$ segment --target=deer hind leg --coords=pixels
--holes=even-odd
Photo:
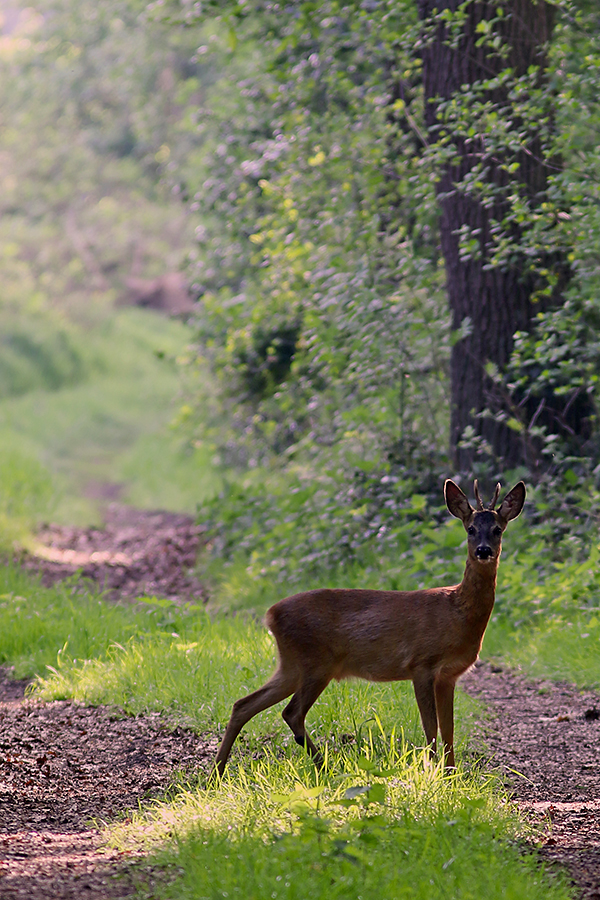
[[[309,752],[317,766],[321,767],[324,763],[323,757],[307,733],[305,726],[305,717],[309,710],[329,683],[330,677],[313,678],[306,680],[296,692],[287,706],[282,712],[282,716],[292,731],[295,741]]]
[[[425,732],[426,740],[432,751],[435,751],[438,726],[433,674],[424,673],[415,675],[413,681],[413,685],[416,699],[420,714],[423,727]]]
[[[447,767],[454,768],[455,764],[454,749],[454,699],[455,681],[441,680],[435,683],[435,700],[441,736],[443,742],[445,754],[445,762]]]
[[[231,716],[215,760],[215,766],[218,773],[222,775],[233,744],[245,724],[257,714],[289,696],[295,689],[297,683],[279,669],[264,686],[252,693],[238,700],[234,704]]]

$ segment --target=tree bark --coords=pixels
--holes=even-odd
[[[451,449],[459,469],[471,469],[475,451],[460,446],[461,438],[469,424],[490,445],[494,455],[510,466],[526,461],[527,451],[521,434],[497,419],[477,417],[485,409],[500,413],[503,404],[486,372],[487,362],[503,369],[509,360],[516,330],[529,331],[534,314],[561,302],[561,292],[569,277],[564,254],[544,257],[543,263],[559,276],[551,294],[538,296],[539,278],[522,252],[521,239],[527,224],[512,224],[508,234],[511,244],[510,260],[501,265],[492,260],[494,237],[510,209],[509,194],[516,190],[533,209],[545,201],[549,170],[538,128],[520,120],[502,83],[479,94],[519,129],[529,128],[525,147],[510,158],[488,150],[485,134],[446,134],[446,149],[453,152],[440,167],[437,191],[440,210],[441,247],[445,261],[449,301],[454,329],[464,328],[468,333],[453,346],[451,361]],[[510,68],[516,78],[526,74],[532,65],[538,66],[538,86],[544,87],[547,45],[553,28],[553,7],[542,0],[472,0],[468,5],[455,0],[417,0],[424,33],[422,54],[426,125],[432,144],[444,139],[443,103]],[[478,239],[477,253],[465,256],[461,251],[458,230],[466,226]],[[467,186],[469,176],[481,162],[486,190],[479,195]],[[457,34],[439,14],[445,10],[455,13],[462,6],[465,15]],[[506,54],[500,55],[489,40],[480,41],[486,32],[501,38]],[[506,173],[506,161],[519,163],[514,176]],[[499,6],[505,15],[496,17]]]

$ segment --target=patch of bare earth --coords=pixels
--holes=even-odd
[[[204,602],[206,598],[205,588],[195,575],[194,569],[204,530],[190,516],[162,511],[139,510],[114,502],[107,505],[104,511],[105,527],[76,528],[49,524],[39,530],[35,549],[19,560],[24,567],[41,575],[45,586],[77,574],[98,584],[108,597],[114,599],[132,599],[143,595],[165,597],[182,602]]]
[[[106,900],[133,896],[139,877],[132,860],[103,846],[100,829],[90,823],[112,820],[163,794],[177,771],[195,771],[214,757],[217,743],[181,729],[168,731],[158,715],[130,718],[108,708],[87,708],[72,702],[45,703],[24,697],[25,682],[10,681],[8,673],[0,669],[0,900],[67,900]],[[203,533],[191,517],[167,512],[135,510],[114,502],[105,508],[105,527],[80,529],[48,524],[38,532],[36,549],[19,560],[23,566],[39,575],[45,586],[76,575],[96,583],[109,599],[132,599],[143,595],[165,597],[181,603],[206,601],[205,589],[193,572]],[[143,879],[146,884],[151,876],[146,868]]]
[[[589,691],[582,691],[570,684],[531,680],[487,664],[479,664],[461,680],[461,686],[470,694],[484,701],[493,714],[485,733],[486,744],[491,752],[491,765],[504,770],[512,790],[513,799],[533,818],[544,825],[545,838],[541,850],[542,859],[565,866],[577,887],[576,895],[584,900],[600,900],[600,696]]]
[[[87,708],[74,702],[60,701],[46,703],[24,697],[25,682],[9,681],[7,671],[0,671],[0,897],[5,900],[107,900],[134,896],[137,884],[152,885],[152,874],[147,868],[140,873],[135,865],[135,857],[105,848],[98,823],[124,816],[152,798],[161,796],[170,784],[175,772],[195,772],[214,757],[217,743],[182,729],[167,731],[158,715],[126,718],[111,708]]]

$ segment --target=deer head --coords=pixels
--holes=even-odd
[[[525,485],[521,480],[506,496],[499,507],[495,509],[501,486],[497,484],[491,502],[485,506],[479,493],[477,479],[474,483],[474,491],[478,509],[472,507],[463,491],[451,480],[446,480],[444,487],[444,495],[449,512],[454,516],[461,519],[467,532],[469,558],[480,563],[497,562],[500,555],[502,535],[509,521],[517,517],[522,510],[526,494]]]

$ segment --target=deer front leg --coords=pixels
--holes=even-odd
[[[445,753],[445,765],[449,768],[455,768],[454,745],[454,698],[455,682],[442,680],[435,683],[435,700],[440,731]]]
[[[433,674],[426,672],[415,675],[413,681],[413,685],[416,699],[425,733],[427,743],[430,747],[432,752],[435,752],[438,726],[437,717]]]

